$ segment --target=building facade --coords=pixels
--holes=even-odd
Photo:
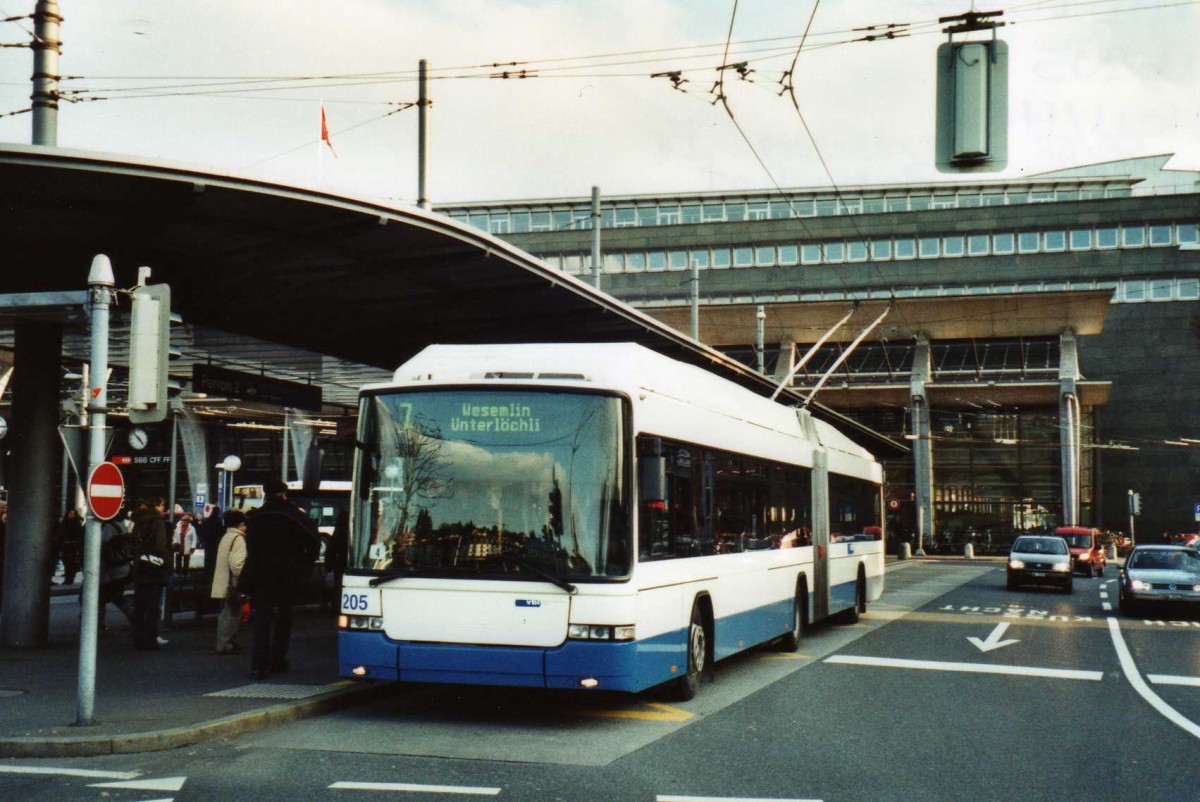
[[[599,217],[602,255],[598,279],[604,291],[783,380],[836,409],[912,446],[912,455],[886,457],[889,523],[901,540],[919,532],[939,544],[1003,542],[1014,533],[1074,522],[1122,532],[1130,528],[1129,491],[1140,492],[1144,508],[1134,524],[1139,537],[1200,530],[1200,417],[1191,389],[1200,385],[1200,173],[1164,169],[1170,156],[1154,156],[1069,169],[1013,180],[603,198]],[[586,281],[593,281],[591,200],[579,198],[445,205],[439,211],[497,235]]]

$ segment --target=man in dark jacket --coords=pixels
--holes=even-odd
[[[166,503],[161,497],[152,497],[144,501],[134,516],[134,527],[131,535],[136,553],[132,567],[132,576],[135,586],[133,614],[133,637],[136,647],[141,650],[155,650],[166,641],[158,637],[161,598],[169,576],[171,561],[171,552],[164,519]]]
[[[319,537],[315,522],[287,499],[287,487],[281,480],[270,480],[265,487],[266,500],[261,508],[248,514],[246,535],[247,561],[239,581],[239,588],[251,595],[253,634],[251,678],[265,679],[269,673],[285,673],[289,667],[287,659],[292,621],[292,608],[299,585],[310,573],[319,552]]]

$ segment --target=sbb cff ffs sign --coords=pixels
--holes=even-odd
[[[105,521],[114,518],[120,511],[124,497],[125,488],[122,475],[117,466],[110,462],[103,462],[96,466],[90,474],[87,485],[88,502],[95,517]]]

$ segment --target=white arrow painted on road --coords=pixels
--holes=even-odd
[[[1006,646],[1018,643],[1020,639],[1014,639],[1000,640],[1010,624],[1007,623],[999,623],[984,641],[976,637],[969,637],[966,639],[985,653]]]

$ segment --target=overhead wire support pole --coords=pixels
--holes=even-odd
[[[418,132],[418,207],[428,211],[431,207],[428,195],[427,178],[429,146],[428,131],[428,110],[431,103],[428,97],[428,61],[422,58],[419,62]]]
[[[601,227],[600,190],[599,186],[593,186],[591,196],[591,268],[594,289],[601,290]]]
[[[831,337],[852,317],[857,310],[859,304],[855,302],[848,313],[829,329],[817,342],[813,344],[803,357],[794,365],[789,373],[780,383],[769,399],[774,401],[785,387],[789,385],[796,375],[825,343]]]
[[[34,52],[33,90],[31,95],[32,105],[32,145],[57,146],[57,117],[59,94],[59,59],[61,54],[60,25],[63,19],[54,0],[38,0],[34,13],[34,34],[31,46]]]
[[[802,409],[807,409],[820,389],[832,374],[849,356],[867,335],[876,328],[889,313],[892,307],[892,303],[890,300],[881,314],[857,336],[823,375],[802,405]]]

